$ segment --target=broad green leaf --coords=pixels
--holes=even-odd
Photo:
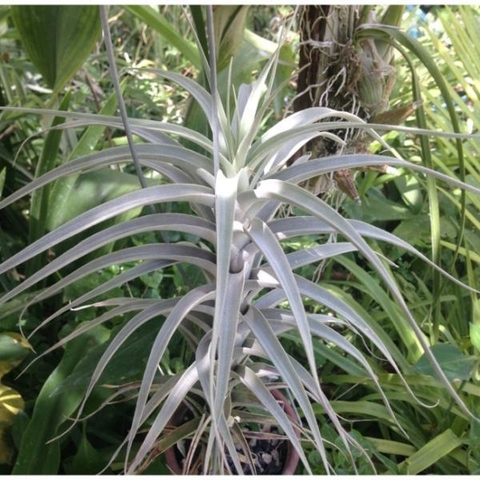
[[[7,333],[0,333],[0,378],[11,370],[21,362],[26,357],[29,352],[29,344],[20,334],[12,332]]]
[[[44,187],[33,192],[30,206],[29,227],[29,244],[40,238],[46,231],[46,225],[49,212],[52,207],[50,200],[51,185],[45,185]],[[60,144],[62,134],[62,130],[52,129],[47,134],[42,152],[37,164],[35,173],[35,177],[38,178],[52,170],[56,165]],[[43,255],[31,260],[27,266],[27,276],[38,270],[45,261],[46,257]],[[60,110],[68,110],[71,95],[69,92],[62,101],[60,106]],[[52,122],[52,128],[65,122],[63,117],[55,117]]]
[[[50,231],[96,206],[126,194],[140,189],[140,185],[138,179],[135,175],[107,168],[104,168],[93,172],[89,172],[78,176],[77,180],[70,190],[66,192],[66,197],[61,198],[55,197],[51,197],[51,212],[49,216],[49,222],[47,226]],[[136,209],[120,216],[115,219],[115,223],[125,221],[134,217],[140,213],[141,209]],[[154,186],[159,182],[148,180],[149,186]],[[57,206],[57,202],[61,204]]]
[[[219,5],[214,7],[214,21],[215,37],[217,53],[217,71],[219,72],[228,66],[232,57],[236,54],[242,44],[245,27],[246,16],[250,7],[249,5]]]
[[[396,202],[394,202],[385,197],[382,192],[376,189],[370,189],[367,194],[362,199],[362,203],[360,207],[353,203],[348,209],[348,213],[356,217],[360,216],[362,220],[369,223],[396,220],[404,220],[412,217],[412,213],[410,209]]]
[[[405,203],[411,208],[414,213],[419,213],[423,204],[423,200],[422,187],[420,183],[416,177],[412,175],[407,176],[394,177],[395,184],[400,192]]]
[[[415,475],[425,470],[447,455],[453,450],[462,445],[463,442],[450,428],[433,439],[412,455],[401,465],[404,466],[404,473],[408,475]]]
[[[463,354],[459,348],[453,345],[447,344],[437,344],[430,348],[431,352],[441,367],[446,376],[450,381],[459,380],[469,380],[471,376],[474,366],[474,359]],[[420,358],[415,367],[416,371],[421,374],[435,376],[435,373],[425,355]]]
[[[7,440],[9,435],[8,431],[11,427],[16,415],[24,409],[24,401],[19,393],[13,389],[5,386],[0,381],[0,465],[5,464],[9,464],[12,460],[14,453],[11,445]],[[0,333],[0,380],[6,374],[19,365],[29,352],[29,345],[19,333]]]
[[[13,389],[5,386],[0,383],[0,465],[6,464],[10,464],[13,458],[14,452],[12,446],[8,440],[9,432],[16,416],[24,407],[24,401],[19,393]]]
[[[78,200],[83,198],[81,195],[71,195],[80,186],[77,184],[78,174],[76,175],[70,175],[59,178],[55,183],[51,191],[51,197],[56,203],[55,208],[48,209],[47,225],[47,229],[51,230],[68,219],[73,218],[71,214],[72,203],[77,204]],[[100,125],[88,127],[79,140],[69,157],[69,160],[88,154],[94,149],[97,143],[105,131],[105,127]],[[115,94],[112,94],[101,110],[99,114],[108,115],[113,115],[117,108],[117,100]],[[80,209],[76,208],[77,212],[83,213]],[[123,92],[124,82],[121,87]],[[94,194],[93,198],[97,197]]]
[[[92,446],[87,437],[84,430],[76,454],[73,459],[72,463],[66,469],[66,475],[97,475],[105,466],[107,462],[107,459],[99,453],[97,449]]]
[[[18,297],[13,300],[6,303],[0,306],[0,323],[4,330],[13,330],[18,328],[18,317],[21,311],[25,308],[25,304],[31,301],[39,292],[37,291],[32,291],[27,293],[19,295]]]
[[[417,215],[405,219],[397,226],[393,232],[394,234],[408,242],[413,246],[429,243],[430,239],[430,227],[427,214],[423,215]]]
[[[152,320],[141,327],[130,335],[122,347],[114,356],[108,364],[99,381],[111,385],[118,385],[140,379],[146,363],[150,349],[154,341],[155,335],[159,328],[158,320]],[[93,372],[103,354],[115,336],[119,328],[117,328],[111,334],[112,340],[98,345],[90,349],[75,367],[70,375],[52,393],[51,398],[55,398],[57,395],[64,394],[70,390],[79,390],[84,392],[88,386]],[[136,362],[131,362],[133,357]]]
[[[103,328],[97,328],[73,342],[67,347],[60,363],[48,378],[36,400],[32,416],[28,426],[23,436],[13,473],[26,475],[31,474],[47,474],[54,475],[59,473],[60,457],[60,444],[59,440],[47,443],[59,433],[58,429],[71,415],[81,402],[84,392],[80,390],[70,390],[54,398],[50,394],[69,376],[77,364],[94,345],[104,342],[110,333]]]
[[[100,35],[100,19],[97,5],[19,5],[12,7],[11,13],[21,40],[29,57],[43,77],[48,86],[57,94],[83,65]]]

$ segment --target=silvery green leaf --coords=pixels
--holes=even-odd
[[[61,226],[46,235],[6,261],[0,267],[0,273],[7,271],[23,262],[84,230],[99,223],[129,210],[151,204],[178,200],[202,203],[208,206],[213,206],[214,197],[210,188],[194,185],[173,184],[151,187],[130,193],[92,209]],[[1,301],[6,301],[9,297],[2,297]]]
[[[194,385],[198,380],[198,375],[195,363],[193,363],[181,374],[171,377],[163,386],[162,384],[145,406],[139,411],[140,419],[139,423],[142,424],[158,409],[158,411],[146,435],[137,451],[135,456],[131,462],[125,470],[126,474],[134,474],[140,464],[148,455],[152,450],[157,439],[181,403],[186,397]],[[128,460],[137,431],[132,428],[127,437],[127,451],[126,460]],[[161,404],[165,397],[167,399],[159,411],[158,408]]]
[[[200,304],[215,297],[215,285],[207,284],[193,289],[182,297],[171,311],[164,322],[159,331],[152,346],[142,380],[136,403],[130,431],[136,433],[142,423],[142,416],[149,397],[152,385],[158,366],[158,364],[166,349],[169,341],[181,323],[185,320],[186,316]],[[147,315],[148,309],[141,314],[141,319]],[[132,436],[129,445],[133,442]],[[128,325],[133,322],[133,318]],[[136,319],[136,324],[140,321]]]
[[[80,242],[63,254],[52,260],[46,269],[41,269],[44,274],[42,278],[67,266],[82,257],[103,246],[120,239],[145,232],[157,231],[173,231],[182,232],[197,236],[214,244],[216,240],[215,234],[215,230],[212,223],[201,218],[190,215],[182,214],[155,214],[134,219],[105,229]],[[39,301],[52,294],[53,290],[47,289],[38,297],[34,300]],[[119,258],[111,261],[111,266],[117,262],[122,263],[121,254]],[[74,276],[69,275],[60,282],[65,282]],[[105,267],[96,267],[94,263],[93,269],[86,271],[92,271]],[[206,252],[202,252],[200,256],[204,256]]]
[[[126,313],[138,310],[144,310],[154,304],[160,311],[167,311],[171,310],[178,300],[177,298],[161,300],[155,299],[137,299],[125,298],[119,299],[117,298],[104,301],[97,305],[95,304],[89,307],[94,308],[101,306],[106,307],[117,304],[118,306],[106,312],[95,319],[88,322],[83,323],[72,332],[61,339],[53,345],[33,359],[25,368],[26,371],[29,367],[48,354],[61,347],[93,328],[115,318],[117,318]],[[46,324],[57,316],[58,312],[43,321],[42,325]],[[42,327],[38,326],[36,330]],[[83,308],[88,308],[88,305]]]
[[[92,289],[83,295],[73,300],[69,299],[69,303],[41,322],[39,326],[32,333],[43,327],[48,322],[57,317],[68,310],[72,310],[79,306],[88,302],[104,293],[122,285],[140,276],[169,266],[175,263],[173,260],[154,260],[145,262],[129,269],[98,286]],[[80,279],[94,272],[98,271],[97,267],[98,263],[91,261],[88,269],[79,269],[63,278],[43,291],[30,302],[27,303],[26,308],[47,298],[65,289]],[[111,258],[107,259],[106,266],[111,266],[110,262]],[[145,252],[139,252],[141,256]]]
[[[293,395],[301,407],[309,425],[315,440],[317,447],[321,453],[323,449],[323,443],[320,432],[304,387],[298,377],[295,373],[287,354],[269,325],[267,320],[257,307],[251,306],[245,315],[245,319],[254,334],[283,379],[287,384]],[[319,392],[321,389],[315,371],[311,377],[311,382],[309,386],[309,390]]]
[[[451,281],[468,290],[478,293],[479,291],[469,285],[462,282],[444,270],[407,242],[395,235],[382,229],[359,220],[346,220],[364,237],[382,241],[402,248],[416,256],[428,264],[433,268],[438,270],[443,275]],[[314,217],[302,216],[287,218],[278,218],[268,222],[272,232],[281,234],[282,238],[290,238],[303,235],[324,234],[332,234],[336,232],[335,228],[324,221]]]
[[[427,175],[433,176],[455,187],[464,189],[473,193],[480,194],[480,189],[474,186],[462,182],[454,178],[414,163],[408,162],[404,160],[381,155],[357,154],[350,154],[348,155],[329,156],[316,159],[312,159],[306,162],[296,163],[285,169],[266,177],[269,178],[283,180],[295,183],[299,183],[313,177],[339,170],[365,167],[379,165],[386,165],[418,171]]]
[[[198,376],[210,411],[212,425],[207,444],[216,445],[216,450],[220,452],[219,455],[224,455],[226,447],[238,473],[243,471],[235,448],[233,439],[231,435],[226,416],[229,412],[225,408],[226,399],[229,394],[226,387],[230,379],[232,370],[231,359],[233,352],[233,339],[227,336],[225,343],[232,345],[230,352],[225,352],[219,348],[219,359],[212,358],[212,353],[215,349],[215,345],[213,342],[213,331],[209,331],[200,341],[196,352],[196,360]],[[221,374],[225,376],[225,385],[220,387],[223,393],[222,399],[218,399],[218,393],[219,389],[218,385]],[[230,328],[235,336],[237,328]],[[208,453],[205,460],[208,463]],[[232,312],[238,316],[237,311]],[[220,319],[225,321],[226,324],[226,319]]]
[[[262,142],[280,134],[282,134],[298,127],[303,127],[327,118],[336,117],[342,119],[360,122],[364,122],[359,117],[347,112],[342,112],[334,110],[330,108],[322,107],[311,107],[294,113],[281,120],[268,130],[262,137]]]
[[[313,247],[304,249],[287,254],[286,258],[289,263],[292,270],[323,260],[357,250],[350,242],[333,242]]]
[[[291,309],[297,320],[297,324],[304,346],[312,375],[316,375],[316,369],[311,338],[308,329],[307,321],[305,312],[300,294],[288,261],[282,248],[266,224],[262,222],[257,218],[252,218],[246,230],[248,234],[257,245],[266,259],[281,287],[285,292]]]

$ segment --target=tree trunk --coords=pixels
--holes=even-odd
[[[359,39],[357,33],[360,26],[367,23],[375,23],[373,6],[345,5],[308,5],[301,8],[299,15],[299,33],[300,37],[299,70],[297,85],[297,95],[293,106],[295,112],[311,107],[328,107],[338,111],[352,113],[367,121],[387,109],[389,97],[395,83],[395,70],[392,65],[393,51],[386,43],[368,37]],[[357,153],[365,151],[370,142],[367,136],[357,130],[339,129],[332,132],[345,142],[344,145],[321,136],[311,141],[292,161],[302,154],[310,152],[313,158],[317,158],[338,153]],[[358,199],[358,194],[348,171],[341,171],[336,174],[334,179],[340,189],[353,198]],[[388,9],[382,19],[386,23],[398,25],[401,19],[402,7],[395,6]],[[322,187],[316,186],[316,190],[329,189],[328,182]]]

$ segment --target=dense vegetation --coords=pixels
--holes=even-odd
[[[0,474],[169,473],[163,452],[178,441],[199,442],[202,461],[197,471],[224,473],[245,468],[236,444],[246,435],[239,425],[259,420],[281,427],[301,459],[296,473],[478,474],[480,470],[480,335],[479,136],[480,58],[472,45],[480,45],[480,7],[435,7],[426,14],[418,8],[364,7],[349,31],[331,30],[349,40],[319,37],[308,9],[289,7],[109,7],[110,41],[97,7],[2,7],[0,18]],[[306,99],[306,46],[327,49],[336,39],[351,56],[334,58],[322,72],[324,89]],[[297,431],[268,390],[278,387],[295,405],[301,424]],[[183,399],[197,414],[183,429],[165,426]],[[348,5],[324,15],[332,21],[349,11]],[[377,68],[369,78],[367,60]],[[246,447],[247,465],[255,464]]]

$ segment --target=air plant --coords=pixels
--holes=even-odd
[[[299,185],[314,177],[348,169],[380,165],[409,168],[478,194],[479,189],[398,158],[365,154],[332,155],[314,159],[305,154],[289,166],[289,159],[310,140],[320,137],[342,144],[342,139],[331,131],[359,128],[382,143],[376,131],[356,115],[316,106],[293,114],[259,134],[268,107],[275,95],[273,79],[279,56],[273,56],[252,84],[243,85],[234,93],[234,110],[223,104],[216,89],[215,47],[210,41],[210,58],[202,57],[210,92],[191,79],[170,72],[150,70],[153,75],[176,82],[190,93],[202,109],[212,132],[211,138],[183,126],[154,121],[55,111],[28,111],[53,114],[68,119],[57,130],[97,124],[126,129],[141,141],[80,156],[47,172],[0,202],[1,209],[41,188],[72,175],[125,165],[133,158],[139,168],[155,172],[158,184],[132,191],[88,210],[54,229],[0,265],[2,274],[46,251],[58,249],[58,255],[0,299],[3,305],[48,278],[49,286],[36,292],[28,306],[42,302],[89,275],[111,266],[126,266],[111,280],[70,301],[42,321],[31,335],[73,309],[102,307],[95,319],[80,325],[41,355],[45,355],[115,318],[120,324],[116,334],[103,348],[77,408],[74,423],[84,420],[86,404],[107,368],[133,335],[147,324],[157,325],[140,381],[120,387],[105,403],[133,398],[134,408],[130,430],[111,461],[122,452],[125,474],[139,473],[153,457],[169,447],[163,442],[172,417],[183,403],[200,405],[199,416],[181,436],[199,443],[198,431],[204,443],[201,471],[206,474],[243,473],[246,464],[255,465],[239,425],[242,415],[253,415],[246,407],[261,408],[263,417],[276,424],[291,444],[307,472],[312,471],[305,444],[317,450],[327,473],[332,471],[313,405],[320,405],[341,438],[346,452],[361,447],[347,431],[323,387],[314,346],[320,342],[350,358],[374,385],[395,423],[395,415],[368,358],[371,353],[383,357],[414,397],[396,359],[377,331],[361,315],[320,281],[315,282],[301,275],[302,267],[329,261],[355,251],[377,275],[387,292],[392,296],[443,384],[461,409],[471,414],[435,360],[390,271],[389,261],[369,241],[383,242],[403,248],[438,269],[436,265],[404,241],[383,230],[357,220],[349,220],[323,200]],[[96,297],[148,273],[173,267],[184,271],[187,267],[203,274],[200,284],[189,285],[185,293],[163,299],[119,298],[97,301]],[[166,373],[159,368],[174,335],[182,334],[194,358],[180,373]],[[133,239],[145,232],[153,232],[157,242],[137,246],[129,244],[105,253],[101,248],[123,239]],[[281,344],[284,334],[296,333],[306,360],[303,364]],[[281,390],[295,404],[299,418],[293,421],[280,406],[271,389]],[[288,250],[288,240],[309,235],[315,242],[292,252]],[[161,210],[164,204],[189,204],[187,213],[169,213]],[[352,335],[365,339],[369,346],[363,352],[348,339]],[[305,299],[315,302],[321,313],[312,313],[305,307]],[[129,219],[112,225],[104,222],[130,212]],[[62,243],[75,237],[81,240],[62,251]],[[184,147],[182,139],[197,144],[201,152]],[[180,233],[182,241],[169,241],[170,232]],[[239,441],[245,447],[240,454],[237,448]],[[463,286],[458,280],[443,272],[452,281]],[[290,215],[281,215],[289,206]]]

